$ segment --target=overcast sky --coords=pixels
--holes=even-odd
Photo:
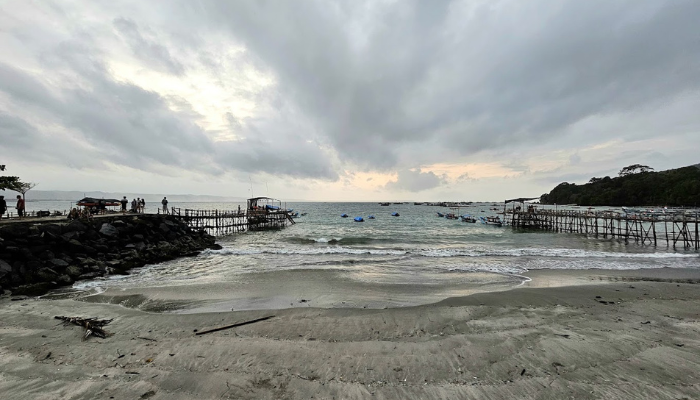
[[[36,189],[217,195],[247,197],[250,193],[286,199],[333,200],[494,200],[543,194],[562,181],[584,183],[594,176],[616,175],[622,167],[639,162],[660,170],[700,163],[700,0],[444,1],[179,0],[90,1],[4,0],[0,2],[0,161],[10,174],[38,184]]]

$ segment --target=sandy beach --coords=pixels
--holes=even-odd
[[[277,310],[255,310],[202,313],[156,313],[114,304],[73,299],[0,299],[0,393],[6,399],[288,399],[693,399],[700,391],[700,271],[684,269],[622,271],[589,270],[575,271],[539,270],[526,274],[532,280],[514,288],[449,298],[432,304],[382,309],[346,308],[322,308],[309,305]],[[115,319],[105,328],[112,336],[81,341],[82,328],[61,323],[53,317],[61,315]],[[273,315],[272,319],[198,336],[195,332]],[[148,289],[118,299],[125,305],[137,304],[150,296]]]

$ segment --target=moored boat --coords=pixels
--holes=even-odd
[[[479,218],[482,224],[498,226],[502,226],[502,222],[498,216],[492,217],[494,216],[490,216],[484,217],[479,217]]]

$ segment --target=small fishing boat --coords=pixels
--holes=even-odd
[[[343,213],[342,215],[341,213],[341,218],[346,218],[349,216],[347,214]]]
[[[476,218],[470,215],[463,215],[459,218],[461,218],[462,222],[471,223],[476,223]]]
[[[305,216],[309,213],[306,212],[304,212],[299,215],[301,216]]]
[[[445,215],[443,213],[437,212],[437,216],[443,218],[441,217],[445,217]]]
[[[364,222],[364,219],[363,218],[358,216],[359,217],[355,217],[354,220],[356,222]]]
[[[391,215],[397,217],[401,215],[397,212],[393,212]]]
[[[492,217],[494,216],[489,216],[485,217],[479,217],[480,220],[482,224],[498,226],[502,226],[502,222],[498,216]]]
[[[374,219],[376,218],[372,215],[370,215],[366,218],[369,219]]]
[[[391,204],[387,202],[388,203],[379,203],[381,207],[382,206],[388,206]]]

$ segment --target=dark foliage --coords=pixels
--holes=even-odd
[[[653,205],[678,206],[695,206],[700,204],[700,168],[698,165],[658,172],[651,172],[645,171],[629,174],[615,178],[606,177],[602,178],[593,178],[586,184],[580,185],[564,182],[555,187],[550,193],[542,195],[540,200],[542,204],[576,204],[588,206],[630,206]]]

